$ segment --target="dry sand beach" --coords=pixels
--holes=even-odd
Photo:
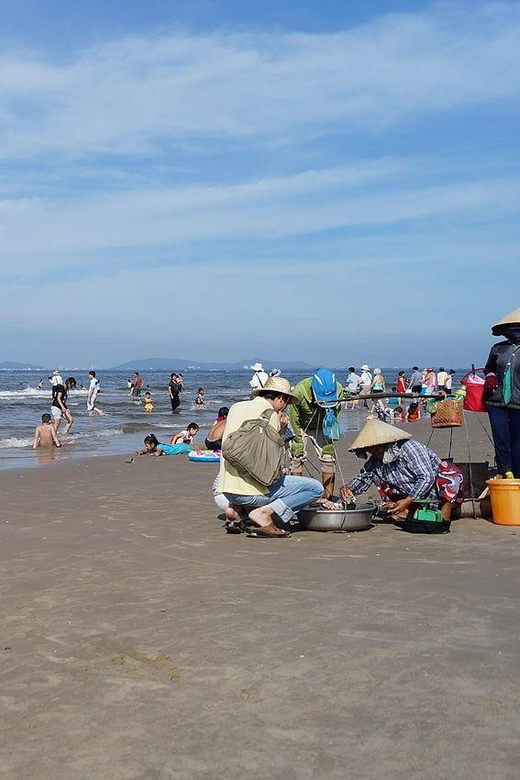
[[[215,466],[188,463],[184,458],[141,458],[130,464],[119,457],[51,464],[34,470],[1,472],[2,688],[2,776],[14,780],[203,780],[354,778],[358,780],[517,780],[520,753],[518,716],[520,529],[495,526],[482,519],[459,519],[448,536],[412,536],[386,524],[358,534],[299,533],[281,542],[225,535],[209,490]],[[468,415],[473,459],[490,459],[491,447],[474,415]],[[342,467],[349,476],[360,464],[340,442]],[[467,460],[465,433],[455,431],[455,456]],[[448,433],[437,433],[431,445],[443,456]],[[409,428],[423,442],[430,433],[426,421]]]

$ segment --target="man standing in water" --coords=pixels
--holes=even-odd
[[[96,413],[103,416],[104,412],[96,406],[96,401],[100,388],[100,383],[96,376],[96,372],[92,370],[88,373],[89,385],[86,404],[89,415]]]
[[[172,413],[176,413],[176,411],[180,404],[180,393],[182,388],[182,384],[180,379],[177,373],[172,373],[170,376],[170,380],[168,386],[168,393],[170,400]]]
[[[134,376],[133,383],[131,395],[132,400],[140,400],[142,385],[143,387],[143,380],[139,373],[140,372],[135,371]]]

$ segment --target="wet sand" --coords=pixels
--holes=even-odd
[[[520,749],[517,707],[520,691],[519,529],[495,526],[481,518],[455,521],[451,535],[435,537],[411,536],[388,524],[355,534],[301,533],[279,542],[225,535],[209,490],[216,468],[177,457],[141,458],[128,465],[119,457],[52,464],[35,470],[1,472],[2,674],[2,770],[12,780],[134,780],[279,779],[434,780],[517,780]],[[486,459],[492,449],[474,414],[469,420],[473,459]],[[340,444],[342,471],[349,476],[361,464]],[[435,433],[431,446],[444,456],[449,433]],[[455,455],[466,453],[465,431],[455,431]],[[420,440],[430,435],[427,423],[409,427]]]

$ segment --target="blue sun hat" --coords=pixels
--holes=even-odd
[[[316,402],[321,406],[329,407],[336,406],[339,400],[337,397],[337,385],[335,373],[331,370],[326,368],[319,368],[314,374],[311,381],[311,386]]]
[[[315,400],[320,407],[325,408],[327,412],[323,420],[322,426],[323,432],[326,438],[332,441],[339,440],[341,435],[339,422],[334,411],[340,400],[337,394],[337,385],[335,373],[331,370],[326,368],[319,368],[312,377],[311,383],[311,387]]]

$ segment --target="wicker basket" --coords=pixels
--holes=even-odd
[[[437,403],[436,411],[431,417],[431,422],[432,428],[462,427],[463,421],[463,402],[449,399],[445,399]]]

